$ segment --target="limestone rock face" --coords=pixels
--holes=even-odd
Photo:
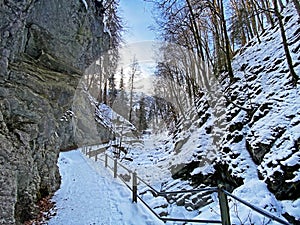
[[[21,224],[35,216],[37,212],[36,203],[40,198],[52,193],[59,187],[60,178],[56,164],[61,144],[69,135],[64,128],[60,120],[66,110],[70,108],[75,90],[85,68],[100,56],[100,53],[108,49],[109,45],[109,35],[104,32],[103,17],[100,13],[104,11],[92,0],[83,1],[79,0],[41,0],[37,1],[31,0],[22,0],[18,1],[10,0],[0,0],[0,29],[1,33],[0,46],[0,155],[0,225]]]

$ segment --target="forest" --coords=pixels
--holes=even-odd
[[[242,51],[250,40],[255,39],[260,43],[261,36],[266,32],[266,27],[279,27],[282,40],[282,46],[284,50],[289,71],[291,83],[296,86],[299,78],[295,72],[284,25],[285,21],[282,12],[291,1],[300,17],[300,5],[298,0],[285,1],[281,0],[266,0],[262,1],[252,0],[210,0],[200,1],[186,0],[182,1],[168,0],[161,1],[145,0],[155,8],[153,15],[157,23],[151,29],[156,29],[157,39],[162,43],[157,47],[160,53],[157,57],[157,65],[155,71],[155,93],[152,100],[142,98],[140,106],[145,107],[145,102],[151,102],[147,113],[149,118],[144,118],[145,109],[141,109],[133,115],[134,78],[139,71],[139,63],[136,58],[131,59],[130,80],[124,80],[123,68],[118,69],[119,55],[119,47],[123,44],[122,35],[125,30],[123,22],[118,10],[119,1],[109,0],[104,2],[105,15],[104,22],[111,39],[110,49],[106,52],[94,63],[88,69],[86,73],[86,87],[99,102],[112,106],[115,100],[121,96],[124,103],[124,83],[128,83],[127,111],[120,113],[131,122],[145,124],[141,127],[146,128],[145,122],[141,122],[139,118],[150,121],[154,120],[153,116],[159,116],[170,123],[176,122],[177,118],[185,114],[183,109],[196,104],[201,94],[201,90],[208,90],[212,88],[209,80],[212,78],[218,80],[228,78],[232,83],[236,80],[232,67],[232,62],[236,54]],[[168,99],[172,99],[172,105],[166,104]],[[116,77],[117,73],[121,76],[117,84]]]

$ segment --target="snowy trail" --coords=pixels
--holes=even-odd
[[[154,225],[163,223],[153,216],[149,212],[141,203],[135,204],[131,203],[131,194],[129,190],[116,179],[114,179],[109,171],[105,167],[85,158],[78,150],[74,151],[61,153],[59,159],[59,166],[62,179],[61,187],[56,193],[53,198],[56,203],[57,215],[48,222],[49,225],[136,225]]]

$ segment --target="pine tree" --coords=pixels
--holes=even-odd
[[[117,96],[117,92],[115,82],[115,77],[113,72],[109,78],[109,102],[110,106],[112,106]]]
[[[138,121],[138,129],[139,131],[143,131],[147,129],[148,128],[146,115],[145,104],[145,98],[143,97],[139,100],[139,104]]]

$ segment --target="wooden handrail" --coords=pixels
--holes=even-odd
[[[222,190],[221,191],[225,193],[227,195],[233,198],[238,201],[247,206],[258,213],[267,217],[270,219],[275,220],[275,221],[285,225],[289,225],[291,224],[274,215],[253,205],[238,197],[234,195],[222,188]]]
[[[159,192],[149,184],[141,178],[138,176],[137,175],[138,180],[139,180],[143,183],[153,191],[156,198],[158,196]]]
[[[231,197],[252,209],[260,214],[278,222],[285,225],[289,225],[291,224],[278,217],[249,203],[242,199],[241,199],[225,190],[223,186],[195,189],[189,190],[167,191],[158,191],[144,180],[140,177],[134,172],[123,165],[114,158],[104,154],[105,158],[104,163],[105,161],[105,166],[112,170],[115,178],[119,178],[133,193],[133,202],[137,202],[138,198],[156,217],[165,222],[168,221],[189,222],[202,223],[218,223],[224,225],[230,225],[230,219],[228,203],[227,196]],[[218,192],[219,201],[221,213],[221,221],[213,220],[201,220],[191,219],[173,218],[161,217],[138,195],[137,190],[137,181],[139,180],[145,184],[152,192],[155,197],[160,196],[164,196],[173,194],[188,193],[194,193],[203,192],[207,191]],[[129,186],[122,176],[118,175],[117,170],[117,166],[121,167],[131,174],[133,179],[132,184],[132,188]],[[87,148],[84,148],[83,151],[86,155],[92,155],[91,150],[87,152]],[[112,167],[108,165],[108,159],[113,160],[114,166]],[[95,159],[97,159],[98,154],[95,154]],[[98,153],[103,155],[103,153]]]
[[[196,189],[186,190],[172,191],[162,192],[158,192],[159,197],[160,196],[164,196],[173,194],[188,193],[195,193],[209,191],[215,192],[219,190],[218,189],[217,187],[212,187],[208,188],[204,188]]]

